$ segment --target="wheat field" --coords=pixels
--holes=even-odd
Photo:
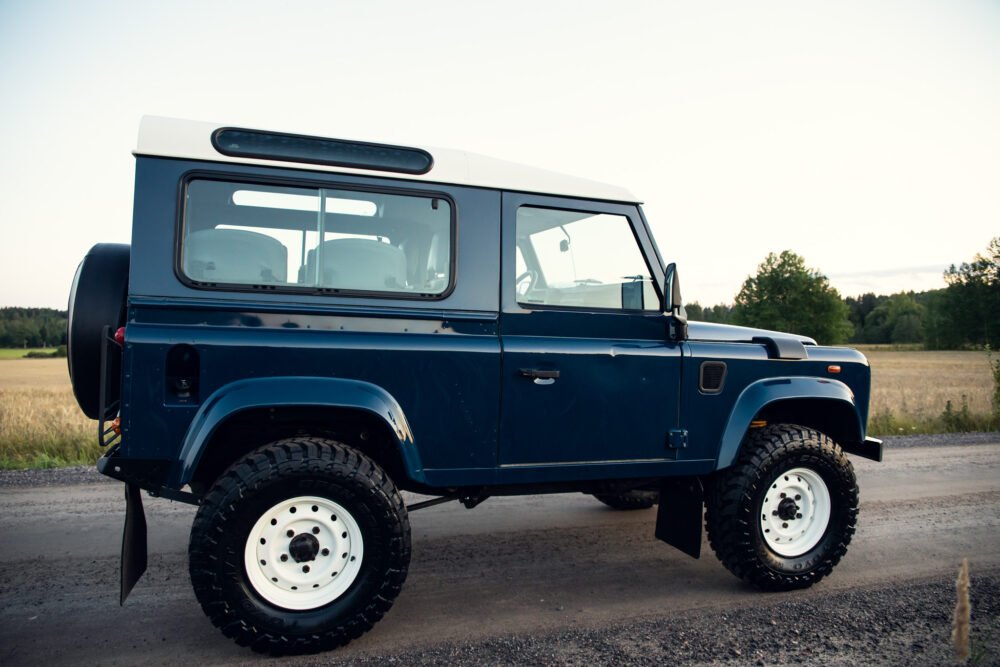
[[[991,400],[993,388],[988,356],[983,352],[950,351],[940,352],[869,349],[865,351],[872,367],[873,383],[869,428],[873,435],[997,429],[1000,425],[993,416]],[[74,464],[92,464],[101,453],[96,441],[97,423],[88,419],[80,412],[72,395],[65,359],[0,359],[0,468],[50,467]],[[952,413],[946,415],[950,400]]]
[[[969,415],[989,417],[992,411],[993,382],[987,353],[978,351],[896,351],[894,350],[864,350],[872,369],[872,393],[870,413],[876,422],[880,416],[891,415],[909,425],[898,427],[919,430],[919,425],[939,418],[951,400],[953,410],[961,411],[963,404],[967,406]]]
[[[66,358],[58,359],[14,359],[0,360],[0,469],[35,467],[53,467],[76,464],[92,464],[100,455],[101,450],[97,443],[97,422],[86,418],[79,409],[73,396],[67,370]]]

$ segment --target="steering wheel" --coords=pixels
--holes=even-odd
[[[537,281],[538,272],[531,270],[526,270],[526,271],[517,276],[515,283],[516,287],[516,292],[518,296],[524,296]]]

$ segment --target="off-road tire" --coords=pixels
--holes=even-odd
[[[785,590],[807,588],[829,574],[845,553],[855,530],[859,503],[858,487],[852,465],[839,446],[824,434],[802,426],[783,424],[753,430],[733,466],[717,473],[709,481],[706,506],[706,523],[709,541],[721,563],[736,576],[764,590]],[[794,469],[804,469],[820,477],[829,492],[829,520],[819,542],[800,555],[783,556],[770,547],[764,537],[762,526],[765,516],[761,514],[764,500],[784,473]]]
[[[592,495],[598,500],[609,507],[616,510],[637,510],[648,509],[652,507],[658,502],[659,494],[655,491],[649,491],[633,490],[617,493],[597,493]]]
[[[110,326],[112,335],[118,327],[125,325],[130,251],[129,245],[104,243],[93,246],[78,266],[71,288],[68,306],[67,331],[67,363],[74,395],[84,414],[91,419],[100,419],[101,350],[104,344],[103,327]],[[110,382],[105,387],[107,405],[117,401],[120,393],[120,360],[118,354],[108,358]]]
[[[194,592],[208,618],[229,638],[256,651],[274,655],[311,653],[339,647],[367,632],[390,609],[405,580],[410,558],[410,529],[406,508],[393,482],[377,464],[359,452],[335,441],[309,438],[279,440],[258,449],[231,466],[208,491],[193,523],[189,551],[189,566]],[[285,500],[318,497],[346,509],[363,537],[364,551],[357,573],[349,587],[335,599],[317,608],[298,610],[280,607],[264,598],[251,581],[244,560],[247,539],[272,509]]]

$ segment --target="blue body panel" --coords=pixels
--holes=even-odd
[[[409,425],[399,404],[383,389],[373,384],[349,379],[299,376],[295,377],[273,377],[239,380],[221,387],[204,401],[192,420],[168,485],[178,487],[190,481],[204,451],[205,445],[217,428],[227,419],[246,409],[294,406],[327,406],[356,408],[375,415],[387,425],[394,436],[410,476],[417,481],[423,482],[422,466]]]
[[[193,449],[227,415],[268,403],[264,392],[271,389],[270,405],[350,405],[372,412],[371,393],[345,390],[347,381],[377,388],[397,422],[409,424],[399,442],[411,479],[420,481],[422,466],[493,467],[497,438],[496,413],[499,397],[500,352],[495,318],[417,319],[412,312],[408,318],[362,317],[356,314],[242,313],[219,308],[185,309],[138,306],[133,300],[127,332],[126,359],[131,378],[129,396],[123,409],[124,455],[180,461],[182,473],[170,479],[173,485],[183,484],[201,453]],[[219,401],[208,414],[198,402],[181,403],[171,398],[166,389],[164,363],[169,350],[180,343],[192,346],[200,354],[200,395],[207,401]],[[421,453],[413,447],[419,433]],[[196,414],[213,423],[199,424]]]
[[[716,467],[720,469],[732,465],[751,422],[762,409],[775,402],[794,399],[823,400],[839,402],[854,408],[854,398],[849,388],[840,381],[805,377],[779,377],[755,381],[742,391],[730,416],[723,434]],[[855,442],[864,440],[864,432],[859,418],[858,423],[850,425],[852,431],[857,434]],[[858,411],[852,410],[856,416]]]
[[[860,442],[865,437],[870,373],[865,357],[849,349],[817,347],[804,338],[809,358],[795,361],[770,359],[764,346],[749,340],[760,331],[692,323],[690,340],[669,340],[670,314],[647,312],[522,307],[515,297],[514,212],[522,204],[606,212],[628,217],[654,279],[662,284],[663,266],[638,206],[501,192],[487,189],[309,171],[138,157],[121,410],[123,437],[120,458],[168,463],[164,485],[176,489],[189,482],[222,424],[244,411],[263,408],[322,406],[354,409],[382,419],[394,437],[406,476],[396,484],[433,488],[567,483],[578,481],[704,474],[731,464],[754,416],[782,400],[810,399],[848,407],[854,417],[847,431]],[[444,196],[454,203],[457,218],[455,287],[441,299],[424,299],[196,288],[182,281],[174,270],[185,179],[193,175],[327,187],[365,187]],[[179,397],[168,389],[168,355],[179,348],[192,349],[199,362],[196,395]],[[707,393],[699,389],[699,366],[708,359],[727,363],[726,382],[719,392]],[[536,383],[520,374],[523,368],[560,370],[555,383]],[[686,446],[675,447],[669,432],[686,433]],[[835,377],[827,369],[832,363],[843,367]]]
[[[864,440],[864,426],[867,422],[870,370],[864,356],[852,349],[807,346],[808,359],[795,361],[770,359],[764,345],[747,341],[738,343],[736,334],[741,328],[732,327],[730,331],[720,332],[722,341],[690,340],[685,343],[685,371],[682,382],[681,399],[683,423],[689,434],[689,441],[706,456],[717,460],[718,469],[730,465],[754,417],[765,407],[778,401],[811,398],[848,404],[853,415],[849,430],[856,434],[856,443]],[[698,369],[704,361],[723,361],[727,370],[722,390],[716,394],[700,391]],[[829,365],[840,365],[840,372],[832,375],[828,370]]]

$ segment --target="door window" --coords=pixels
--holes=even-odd
[[[656,311],[661,306],[657,290],[627,217],[620,215],[523,206],[518,209],[516,219],[517,259],[517,301],[524,306],[555,306],[588,309],[643,310]]]

